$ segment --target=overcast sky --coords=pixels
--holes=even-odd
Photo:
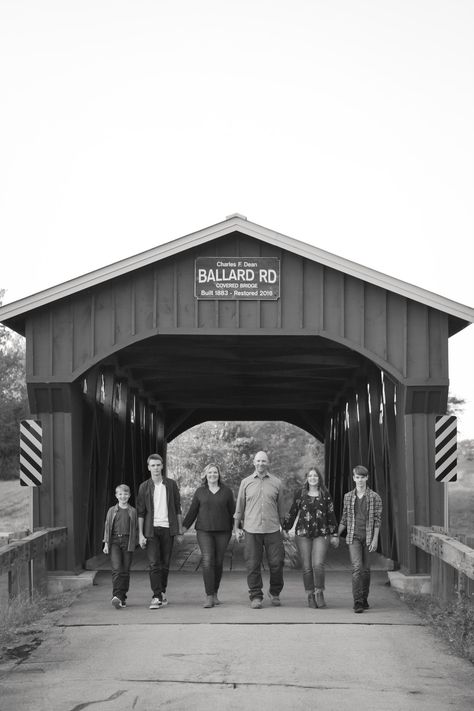
[[[470,306],[474,304],[473,268],[474,200],[474,1],[453,0],[363,0],[170,0],[79,0],[0,0],[0,288],[6,289],[5,304],[207,226],[237,212],[262,225]],[[459,423],[460,437],[474,438],[473,325],[450,340],[451,393],[469,402]]]

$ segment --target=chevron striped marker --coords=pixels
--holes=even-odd
[[[454,416],[447,415],[445,416],[437,416],[435,422],[435,480],[441,482],[449,482],[457,480],[457,418]]]
[[[29,419],[20,421],[20,485],[25,486],[40,486],[42,483],[42,429],[41,422]]]

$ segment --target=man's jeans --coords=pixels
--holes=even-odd
[[[129,536],[112,537],[110,545],[110,554],[112,574],[112,582],[113,590],[112,595],[118,597],[122,602],[126,602],[127,594],[129,589],[130,575],[130,569],[134,552],[127,550],[128,546]]]
[[[223,569],[224,557],[231,535],[231,531],[210,531],[196,530],[198,544],[202,553],[201,565],[206,595],[210,595],[217,594],[220,585]]]
[[[150,586],[153,592],[153,597],[157,597],[161,599],[162,593],[166,592],[169,572],[169,565],[174,541],[174,537],[170,535],[169,528],[163,527],[154,527],[154,534],[153,538],[148,538],[146,548],[149,565]]]
[[[271,595],[278,596],[283,588],[284,547],[281,532],[277,531],[272,533],[259,534],[245,532],[245,541],[244,554],[247,567],[247,578],[250,600],[263,598],[263,584],[261,572],[261,567],[263,559],[263,549],[265,548],[270,574],[270,586],[269,591]]]
[[[300,556],[302,564],[304,588],[307,593],[312,592],[316,589],[325,590],[325,563],[329,542],[328,538],[324,536],[319,536],[314,538],[310,538],[296,535],[295,540]]]
[[[370,573],[369,556],[365,539],[361,540],[354,538],[353,543],[348,544],[350,557],[352,566],[352,587],[354,603],[358,605],[367,600],[369,592],[370,580]]]

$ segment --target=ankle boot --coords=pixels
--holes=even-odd
[[[317,605],[314,592],[312,592],[308,594],[308,607],[315,609],[317,608]]]
[[[316,603],[318,608],[324,608],[327,606],[325,602],[324,595],[322,590],[317,590],[316,593]]]

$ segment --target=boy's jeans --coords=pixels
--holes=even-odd
[[[361,540],[354,538],[353,542],[348,544],[350,557],[352,566],[352,587],[354,603],[356,605],[362,604],[368,598],[370,582],[370,574],[369,557],[365,539]]]
[[[153,538],[148,538],[146,548],[149,565],[150,586],[153,592],[153,597],[161,598],[167,587],[170,560],[174,541],[174,537],[170,535],[169,528],[163,527],[154,527],[154,534]]]
[[[112,573],[112,582],[113,590],[112,595],[118,597],[122,602],[126,602],[127,594],[129,589],[130,575],[130,569],[134,552],[127,550],[129,538],[128,533],[126,536],[114,537],[111,539],[110,550],[110,554]]]
[[[265,548],[270,572],[270,586],[269,591],[272,596],[278,596],[283,588],[284,547],[281,532],[277,531],[275,532],[262,534],[245,532],[245,543],[244,554],[247,567],[247,578],[250,600],[263,598],[263,584],[261,572],[261,568],[263,557],[263,548]]]
[[[305,591],[309,593],[316,589],[325,590],[325,563],[329,542],[327,536],[320,536],[313,538],[295,535],[295,541],[301,558],[303,573],[303,579]]]

